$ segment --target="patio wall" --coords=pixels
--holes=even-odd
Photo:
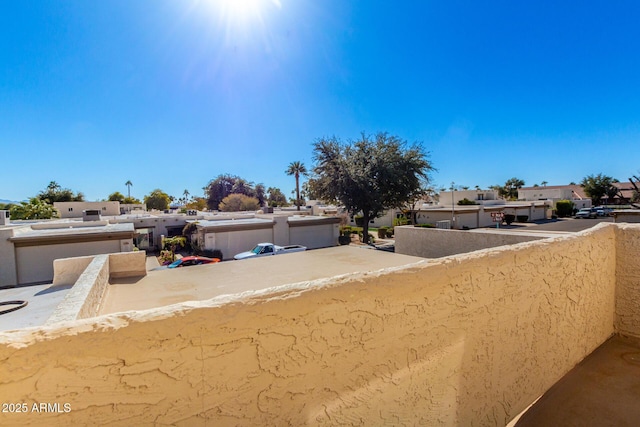
[[[61,412],[0,413],[0,424],[42,425],[97,424],[122,425],[363,425],[504,425],[613,333],[617,272],[623,268],[615,253],[621,248],[637,250],[640,245],[640,226],[618,229],[611,223],[572,236],[527,243],[434,260],[419,266],[404,267],[287,286],[237,297],[227,296],[196,303],[185,303],[142,312],[123,313],[40,328],[9,332],[0,337],[0,401],[5,402],[47,402],[60,404]],[[617,286],[637,285],[633,270]],[[618,289],[618,298],[626,298],[626,291]]]
[[[549,236],[538,234],[527,234],[520,232],[509,232],[504,230],[497,232],[490,230],[475,231],[447,230],[409,226],[403,226],[394,228],[395,246],[395,253],[430,258],[436,258],[485,249],[506,245],[511,245],[524,242],[539,240]]]

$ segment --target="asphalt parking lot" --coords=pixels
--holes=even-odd
[[[553,220],[546,220],[523,224],[514,223],[510,226],[501,225],[500,229],[503,230],[538,231],[578,232],[594,226],[602,222],[606,222],[613,223],[613,217],[601,217],[593,219],[583,219],[565,218]]]

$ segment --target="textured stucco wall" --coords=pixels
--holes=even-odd
[[[640,337],[640,224],[619,224],[616,230],[617,236],[617,259],[616,272],[618,284],[617,292],[616,317],[616,329],[619,333],[636,337]]]
[[[489,250],[386,270],[282,287],[240,297],[224,296],[198,303],[186,303],[143,312],[123,313],[41,328],[10,332],[0,337],[0,402],[50,402],[70,405],[70,413],[0,414],[0,424],[63,425],[77,424],[142,425],[504,425],[613,333],[616,259],[615,226],[611,225],[566,237]]]
[[[53,261],[53,267],[54,271],[53,282],[53,286],[66,286],[74,284],[92,261],[95,256],[86,256],[82,257],[78,257],[58,259]]]
[[[110,277],[116,278],[125,277],[142,276],[146,275],[146,251],[134,251],[136,252],[122,253],[117,253],[109,254],[109,269]]]
[[[619,223],[640,223],[640,210],[619,210],[613,212],[614,218],[614,222]]]
[[[317,225],[301,227],[290,227],[290,244],[295,245],[301,245],[311,249],[335,246],[338,244],[339,228],[339,224],[325,224],[321,225]]]
[[[55,274],[53,285],[58,286],[73,285],[72,289],[67,294],[64,299],[58,306],[47,321],[48,324],[92,317],[97,316],[111,278],[120,278],[146,275],[146,255],[144,251],[136,252],[107,254],[85,257],[68,258],[54,261]]]
[[[488,230],[484,232],[452,230],[446,230],[408,226],[394,228],[395,240],[395,252],[402,254],[427,258],[437,258],[489,248],[537,240],[547,237],[543,235],[532,236],[519,233],[510,233],[505,231],[495,232]]]
[[[58,306],[47,321],[48,324],[92,317],[95,317],[98,313],[99,307],[109,284],[109,255],[98,255],[91,258],[89,263],[75,282],[72,288],[67,294],[64,299]],[[78,261],[85,261],[87,257],[83,257]]]
[[[9,227],[5,228],[0,227],[0,286],[15,286],[17,283],[17,272],[15,258],[15,251],[13,243],[8,239],[14,235],[13,228]]]
[[[120,240],[104,240],[106,241],[84,242],[79,242],[64,244],[45,245],[35,246],[19,247],[15,249],[18,278],[18,284],[40,283],[51,282],[54,276],[53,261],[57,259],[108,253],[120,252]]]

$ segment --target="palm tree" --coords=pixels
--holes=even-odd
[[[548,183],[547,181],[542,181],[541,184],[543,187],[546,187]]]
[[[300,175],[306,175],[307,170],[303,163],[299,161],[291,162],[288,168],[285,172],[287,175],[291,176],[291,175],[295,176],[296,182],[296,200],[297,210],[300,211],[300,192],[299,179]]]
[[[184,204],[187,204],[189,199],[190,194],[188,190],[186,188],[183,193],[183,196]]]
[[[129,187],[128,188],[128,197],[130,200],[130,187],[133,185],[131,181],[129,180],[125,183],[125,186]]]

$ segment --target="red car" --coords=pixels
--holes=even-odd
[[[220,259],[216,258],[211,258],[199,256],[187,256],[182,258],[181,258],[168,265],[158,268],[159,269],[169,268],[170,269],[188,266],[197,265],[216,263],[220,262]]]

